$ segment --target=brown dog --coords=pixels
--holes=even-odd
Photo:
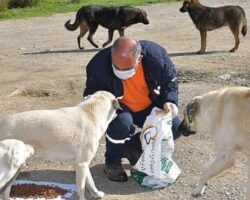
[[[179,128],[180,133],[185,136],[188,136],[200,132],[209,134],[211,139],[215,144],[215,152],[216,156],[213,162],[202,174],[192,193],[194,197],[203,194],[205,188],[209,180],[219,174],[233,165],[235,152],[238,150],[244,153],[247,157],[249,161],[248,164],[248,190],[247,199],[250,199],[250,125],[250,87],[230,87],[223,89],[209,92],[201,96],[198,96],[192,99],[187,105],[184,112],[184,118]]]
[[[88,40],[94,47],[98,48],[98,46],[93,40],[93,36],[97,29],[99,24],[104,27],[108,29],[108,34],[109,36],[107,41],[103,44],[103,48],[104,47],[111,43],[113,38],[113,34],[115,30],[118,30],[120,36],[124,36],[124,30],[131,25],[138,23],[149,24],[149,20],[147,19],[147,15],[145,11],[141,9],[133,7],[126,6],[114,7],[109,7],[95,5],[91,5],[87,6],[84,6],[77,11],[75,22],[71,25],[69,19],[65,24],[66,29],[73,31],[77,29],[80,25],[80,33],[77,39],[79,48],[82,49],[80,42],[81,38],[85,35],[87,31],[89,31]]]
[[[185,0],[182,7],[180,8],[180,12],[188,12],[192,20],[196,27],[200,31],[201,41],[201,49],[197,53],[201,54],[205,52],[206,47],[206,43],[207,31],[211,31],[218,28],[228,25],[234,36],[235,40],[235,46],[229,52],[234,52],[238,49],[240,41],[239,37],[240,31],[244,37],[247,32],[247,22],[245,13],[243,9],[239,6],[226,6],[214,8],[201,5],[198,0]]]

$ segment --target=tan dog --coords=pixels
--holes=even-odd
[[[182,7],[180,8],[180,12],[188,12],[192,20],[196,27],[200,31],[201,43],[201,49],[197,53],[201,54],[205,53],[206,45],[207,31],[211,31],[220,28],[224,26],[228,26],[233,34],[235,39],[235,43],[234,47],[229,52],[234,52],[238,49],[240,42],[239,37],[241,32],[244,37],[247,33],[247,21],[245,13],[243,9],[239,6],[235,6],[231,5],[219,7],[210,7],[202,5],[198,0],[184,0]]]
[[[210,92],[202,96],[196,97],[188,103],[184,112],[184,119],[179,129],[182,135],[186,136],[200,132],[205,132],[210,134],[211,138],[215,143],[216,149],[216,158],[209,168],[203,172],[196,186],[193,191],[193,196],[201,195],[204,192],[205,186],[211,178],[217,175],[233,165],[234,163],[234,154],[236,150],[240,150],[247,155],[249,160],[248,167],[248,199],[250,199],[250,88],[244,87],[232,87]]]
[[[24,112],[11,115],[5,118],[0,121],[0,140],[8,138],[14,138],[22,141],[35,147],[37,153],[38,153],[46,159],[53,160],[58,160],[65,161],[71,159],[75,160],[74,166],[73,166],[76,172],[76,179],[77,191],[80,198],[82,200],[84,199],[85,183],[89,191],[93,197],[100,198],[104,196],[103,192],[97,190],[90,172],[89,165],[97,150],[100,138],[103,136],[110,122],[116,115],[116,109],[119,108],[119,104],[116,98],[111,93],[104,91],[99,91],[88,97],[86,100],[74,107],[68,107],[55,110],[37,110]]]

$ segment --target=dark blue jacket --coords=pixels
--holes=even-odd
[[[142,62],[145,78],[147,84],[150,92],[150,98],[156,107],[162,108],[165,102],[171,102],[177,105],[178,101],[178,92],[177,73],[174,65],[170,59],[165,49],[159,45],[155,43],[148,41],[142,40],[144,41],[139,41],[142,47],[142,56],[143,54]],[[100,51],[91,59],[86,68],[87,72],[87,76],[86,87],[82,96],[86,96],[92,94],[97,91],[101,90],[105,90],[111,92],[117,97],[123,96],[123,88],[122,81],[114,75],[112,68],[111,61],[111,49],[110,47]]]

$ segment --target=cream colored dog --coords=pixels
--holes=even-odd
[[[210,134],[212,140],[214,140],[216,147],[216,158],[209,168],[203,172],[193,191],[193,196],[201,195],[204,191],[206,185],[211,178],[217,175],[233,165],[234,163],[234,154],[236,150],[240,150],[247,155],[249,160],[248,167],[248,199],[250,199],[250,88],[244,87],[232,87],[210,92],[202,96],[196,97],[188,103],[184,112],[184,119],[179,129],[183,136],[187,136],[199,132],[205,132]]]
[[[24,112],[11,115],[5,118],[0,121],[0,139],[13,138],[20,140],[35,147],[36,152],[48,160],[58,160],[65,161],[73,158],[75,162],[74,168],[76,172],[76,178],[77,192],[81,200],[86,199],[84,198],[85,182],[88,190],[94,198],[100,198],[104,196],[103,192],[97,190],[90,172],[89,165],[97,150],[100,138],[103,136],[109,124],[116,115],[116,111],[119,107],[119,104],[116,98],[111,93],[104,91],[99,91],[88,97],[81,103],[74,107],[68,107],[55,110],[37,110]]]
[[[0,199],[3,200],[8,200],[10,195],[10,191],[12,184],[17,176],[19,172],[19,169],[25,164],[26,160],[34,154],[34,149],[32,146],[25,144],[21,141],[13,139],[5,139],[7,140],[0,141]]]

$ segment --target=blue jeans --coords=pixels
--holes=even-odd
[[[136,148],[141,148],[140,138],[140,133],[135,133],[135,128],[134,124],[139,127],[142,128],[144,122],[151,111],[155,107],[152,105],[144,110],[139,112],[132,112],[130,109],[123,105],[120,106],[124,109],[122,111],[118,111],[117,116],[109,125],[107,131],[107,136],[109,139],[106,138],[106,142],[105,163],[108,164],[113,164],[120,161],[124,157],[126,150],[128,146],[133,146]],[[173,138],[176,139],[181,136],[179,132],[178,133],[178,128],[180,124],[180,119],[177,117],[173,119],[172,133],[173,131]],[[115,141],[120,141],[120,143],[116,143]],[[113,142],[110,141],[110,137],[111,139]]]

